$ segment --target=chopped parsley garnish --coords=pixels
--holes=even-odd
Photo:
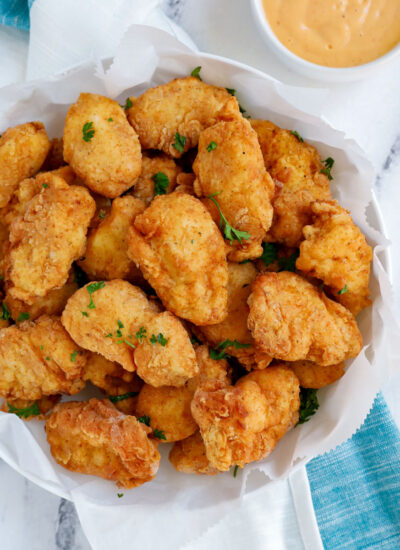
[[[140,343],[144,340],[143,339],[147,337],[147,331],[145,327],[143,325],[137,332],[135,336],[135,337]]]
[[[123,493],[117,493],[118,498],[121,498],[125,495]]]
[[[226,90],[230,95],[235,96],[236,94],[236,90],[231,88],[226,88]]]
[[[192,344],[193,345],[198,344],[200,345],[201,343],[196,336],[192,335],[192,338],[191,336],[190,340]]]
[[[83,286],[88,282],[86,273],[76,264],[73,264],[74,274],[74,282],[77,283],[79,288]]]
[[[191,76],[196,78],[202,81],[200,74],[201,66],[197,66],[191,73]]]
[[[110,118],[108,118],[108,122],[113,122],[113,120],[110,116]]]
[[[125,328],[124,327],[123,323],[119,320],[117,320],[117,322],[119,329]]]
[[[148,426],[150,426],[150,417],[145,415],[144,415],[136,419],[140,422]]]
[[[11,314],[5,302],[2,302],[2,309],[0,317],[0,319],[6,320],[6,321],[10,319],[11,318]]]
[[[123,342],[132,348],[135,349],[135,345],[128,341],[127,339],[123,339]]]
[[[124,110],[127,110],[131,108],[133,104],[132,103],[131,99],[128,97],[126,100],[125,104],[126,105],[122,106]]]
[[[42,187],[46,189],[47,187],[48,189],[49,185],[45,183],[42,183]]]
[[[169,185],[169,179],[167,175],[165,173],[161,172],[157,172],[157,173],[153,175],[151,179],[153,180],[154,184],[154,192],[155,196],[162,195],[166,194],[166,191]]]
[[[239,466],[237,464],[234,468],[233,475],[234,478],[236,478]]]
[[[289,257],[285,258],[284,257],[278,258],[279,271],[289,271],[294,272],[296,268],[296,261],[299,256],[299,250],[297,249],[296,251],[292,253]]]
[[[333,158],[329,157],[322,162],[325,164],[325,168],[321,169],[321,171],[320,172],[326,175],[327,175],[328,179],[330,180],[334,179],[333,178],[331,174],[331,170],[335,162]]]
[[[111,337],[112,339],[113,335],[112,333],[109,333],[105,335],[106,338],[110,338]]]
[[[236,349],[246,349],[250,347],[250,344],[242,344],[236,340],[232,341],[230,340],[226,340],[219,343],[214,349],[210,348],[209,352],[211,359],[218,360],[223,359],[228,357],[229,355],[225,353],[225,349],[232,346]]]
[[[102,208],[99,213],[99,217],[100,219],[104,219],[105,217],[106,213]]]
[[[45,359],[46,361],[50,361],[50,357],[48,355]]]
[[[178,132],[176,132],[175,137],[175,142],[172,144],[173,146],[178,152],[183,153],[184,151],[184,147],[186,142],[186,138],[185,136],[181,136]]]
[[[76,349],[73,353],[72,352],[70,357],[71,361],[71,362],[75,362],[76,357],[78,353],[78,352]]]
[[[217,143],[215,141],[211,141],[206,148],[207,151],[210,152],[216,149],[217,147]]]
[[[291,131],[290,133],[296,137],[299,141],[300,142],[304,142],[304,140],[300,134],[296,131]]]
[[[150,338],[150,342],[154,345],[158,343],[162,345],[161,346],[165,347],[168,341],[169,340],[165,338],[162,333],[159,333],[156,337],[153,333],[152,336]]]
[[[226,218],[223,214],[219,205],[217,201],[214,197],[222,192],[220,191],[216,192],[206,197],[211,200],[216,206],[219,212],[220,216],[220,227],[223,231],[224,237],[232,244],[234,240],[238,240],[242,244],[242,239],[247,240],[252,236],[246,231],[241,231],[234,228],[230,225]],[[224,228],[222,227],[224,223]]]
[[[86,142],[90,142],[92,139],[95,133],[95,131],[93,128],[93,122],[89,122],[85,123],[82,130],[83,136],[83,140]]]
[[[43,345],[40,345],[40,348],[43,352],[44,349]]]
[[[35,416],[40,415],[40,412],[39,407],[37,402],[34,403],[34,404],[28,407],[24,408],[18,408],[9,403],[7,403],[8,408],[8,412],[16,414],[19,418],[28,418],[31,416]]]
[[[163,431],[162,430],[154,429],[153,434],[157,439],[166,440],[166,437]]]
[[[135,396],[138,395],[138,392],[127,392],[127,393],[114,396],[108,396],[108,399],[113,403],[115,403]]]
[[[346,293],[347,291],[348,293],[348,288],[346,283],[345,285],[342,289],[338,291],[338,295],[342,295]]]
[[[272,243],[262,243],[263,251],[263,252],[259,259],[263,260],[264,262],[267,267],[275,261],[277,257],[277,252],[276,245]]]
[[[22,312],[18,317],[17,321],[20,322],[27,320],[30,318],[30,314],[27,312]]]
[[[91,283],[86,287],[90,297],[90,301],[88,305],[89,310],[90,309],[94,309],[96,307],[93,301],[92,294],[96,291],[105,287],[105,283],[104,281],[100,281],[100,282]]]
[[[315,413],[319,407],[316,389],[302,388],[300,390],[300,402],[299,419],[298,424],[302,424],[308,421]]]

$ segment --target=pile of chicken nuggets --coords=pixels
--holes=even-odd
[[[357,356],[363,345],[355,316],[370,303],[368,290],[372,250],[349,212],[332,199],[330,188],[334,159],[325,159],[295,131],[281,129],[269,121],[246,119],[233,91],[208,84],[191,75],[147,90],[139,97],[129,97],[124,106],[105,96],[83,93],[67,112],[63,137],[50,140],[41,122],[30,122],[5,130],[0,139],[0,394],[4,399],[3,410],[25,419],[43,419],[52,457],[68,470],[107,478],[128,489],[154,479],[160,464],[159,444],[173,443],[168,459],[179,472],[213,475],[268,457],[280,439],[299,422],[300,388],[318,389],[339,379],[345,372],[344,361]],[[77,395],[88,384],[96,386],[102,398],[63,402],[61,397]]]

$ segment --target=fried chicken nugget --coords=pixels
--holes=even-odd
[[[62,287],[51,290],[45,297],[37,297],[31,305],[6,293],[5,302],[11,314],[11,316],[16,323],[28,319],[32,321],[43,315],[57,316],[61,315],[68,300],[78,288],[73,270],[72,269],[66,283]]]
[[[61,399],[61,395],[51,395],[47,396],[43,396],[40,400],[9,399],[2,404],[1,411],[9,413],[17,414],[18,417],[28,421],[33,419],[40,420],[44,420],[48,414]]]
[[[143,277],[138,269],[128,256],[127,251],[127,231],[136,216],[145,210],[144,202],[131,196],[124,196],[114,200],[109,214],[104,214],[104,217],[97,226],[91,229],[88,234],[84,260],[77,263],[85,271],[91,280],[101,280],[126,279],[132,282],[143,282]]]
[[[57,317],[42,316],[34,322],[27,321],[22,323],[18,326],[14,325],[0,330],[0,395],[6,398],[34,400],[41,399],[42,396],[60,393],[77,394],[84,386],[82,379],[83,369],[86,363],[87,355],[69,336]]]
[[[200,388],[196,391],[191,407],[193,416],[199,426],[206,450],[206,455],[211,465],[221,471],[226,471],[235,465],[242,467],[246,464],[266,457],[274,448],[277,442],[298,420],[299,400],[299,384],[297,378],[289,368],[270,367],[261,371],[255,371],[239,380],[235,386],[217,390]]]
[[[252,284],[258,272],[252,263],[241,264],[228,262],[228,315],[225,320],[218,324],[209,326],[199,327],[198,330],[206,339],[210,346],[218,350],[218,346],[229,340],[234,344],[223,349],[228,354],[235,357],[249,370],[253,368],[265,368],[271,361],[271,357],[256,349],[252,336],[247,326],[247,319],[249,312],[247,301],[251,292]]]
[[[143,149],[158,149],[175,158],[179,158],[182,153],[197,145],[201,131],[215,123],[217,114],[220,109],[228,104],[231,112],[239,112],[238,103],[225,89],[207,84],[194,77],[187,77],[174,79],[166,84],[150,89],[137,98],[131,97],[132,106],[127,112],[128,120],[138,134]],[[181,147],[177,134],[184,139]]]
[[[50,149],[50,143],[45,130],[43,124],[39,122],[29,122],[31,123],[22,124],[7,130],[0,136],[0,208],[5,207],[10,199],[19,182],[34,175],[41,167]]]
[[[174,193],[157,197],[144,212],[136,218],[128,233],[128,255],[140,268],[145,278],[156,291],[166,308],[178,316],[188,320],[197,325],[206,325],[220,323],[227,316],[227,286],[228,272],[224,242],[218,229],[204,205],[197,199],[186,194]]]
[[[134,353],[134,361],[136,365],[137,373],[146,383],[154,387],[167,386],[183,386],[189,378],[196,376],[199,371],[194,350],[187,332],[181,323],[172,313],[166,311],[160,313],[151,320],[143,325],[147,336],[142,342],[137,344]]]
[[[353,315],[346,308],[327,298],[323,292],[300,276],[291,272],[282,271],[278,273],[265,273],[257,277],[253,284],[252,291],[248,301],[250,309],[248,323],[257,347],[274,358],[290,361],[307,360],[326,366],[338,363],[348,358],[354,357],[360,352],[362,345],[362,338]]]
[[[360,230],[354,223],[349,212],[343,208],[335,201],[317,201],[311,204],[312,218],[312,225],[305,226],[303,230],[305,239],[300,246],[300,255],[296,262],[296,267],[308,275],[321,279],[328,287],[335,299],[356,315],[364,308],[371,304],[369,297],[369,287],[370,267],[373,256],[371,247],[367,243],[365,237]]]
[[[219,384],[219,387],[225,387],[230,385],[232,381],[231,375],[228,363],[225,359],[215,360],[210,357],[209,347],[206,345],[195,346],[196,357],[199,368],[199,373],[194,377],[189,380],[187,384],[190,390],[194,393],[198,387],[202,386],[210,382]]]
[[[306,361],[298,361],[291,363],[281,363],[292,369],[296,376],[298,377],[301,387],[306,388],[320,389],[337,381],[344,375],[345,371],[343,362],[334,365],[322,366],[312,362]]]
[[[205,446],[199,431],[184,440],[175,442],[169,454],[169,460],[175,469],[180,472],[191,474],[193,473],[203,475],[215,475],[219,473],[218,469],[212,466],[207,458]]]
[[[174,160],[163,154],[155,156],[144,153],[142,159],[142,166],[141,173],[131,193],[134,197],[143,200],[147,207],[156,195],[171,193],[175,188],[177,181],[177,176],[183,171],[174,161]]]
[[[137,421],[135,417],[122,414],[107,400],[92,399],[88,402],[76,402],[62,403],[56,406],[47,421],[45,428],[52,455],[58,463],[69,470],[86,474],[95,475],[116,482],[119,487],[132,488],[152,480],[156,475],[160,461],[160,457],[156,442],[148,438],[149,428],[143,424]]]
[[[86,232],[91,218],[95,210],[95,204],[86,188],[75,186],[70,186],[60,178],[56,178],[56,183],[49,184],[31,199],[24,215],[15,219],[10,228],[10,245],[6,255],[6,274],[7,292],[9,296],[23,301],[32,305],[37,297],[43,297],[52,290],[63,286],[67,281],[72,262],[82,256],[86,245]]]
[[[101,95],[81,93],[77,102],[70,107],[66,117],[64,132],[64,159],[85,182],[88,187],[94,191],[109,198],[115,198],[134,185],[141,172],[141,149],[137,134],[129,124],[123,109],[117,102]]]
[[[9,243],[9,232],[7,226],[3,223],[3,219],[0,219],[0,275],[4,280],[4,263],[6,251]]]
[[[320,171],[324,169],[319,153],[314,147],[299,139],[295,134],[288,130],[282,129],[267,120],[251,120],[251,125],[257,133],[266,168],[277,183],[273,203],[274,213],[273,222],[266,239],[271,242],[279,242],[290,247],[297,247],[302,239],[302,228],[310,222],[310,203],[318,199],[331,199],[328,176]]]
[[[205,201],[215,220],[221,227],[227,237],[227,226],[223,216],[232,227],[231,249],[228,256],[230,260],[235,261],[258,258],[262,253],[261,244],[271,224],[273,213],[270,199],[273,194],[274,184],[265,167],[256,132],[252,129],[249,122],[241,116],[233,119],[222,120],[200,134],[198,153],[192,169],[197,177],[193,185],[197,197],[213,197],[213,202],[209,200]],[[246,232],[242,235],[235,233],[237,231]]]
[[[63,325],[73,339],[83,348],[102,355],[110,361],[117,362],[126,370],[131,372],[135,371],[135,365],[133,359],[133,348],[136,343],[134,337],[136,332],[156,315],[157,309],[147,298],[143,291],[126,281],[117,279],[109,282],[102,281],[90,283],[78,290],[68,301],[61,318]]]

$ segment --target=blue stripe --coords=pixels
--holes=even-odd
[[[400,549],[400,434],[380,393],[376,399],[373,407],[364,424],[352,438],[334,451],[312,460],[307,467],[315,512],[323,543],[326,549],[370,549],[389,550]]]
[[[28,30],[30,26],[29,14],[29,10],[34,0],[0,0],[0,24],[14,27],[26,30]]]

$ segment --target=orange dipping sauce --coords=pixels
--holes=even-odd
[[[320,65],[331,67],[350,67],[360,65],[376,59],[389,51],[400,42],[400,0],[263,0],[264,10],[271,29],[284,46],[301,58]]]

